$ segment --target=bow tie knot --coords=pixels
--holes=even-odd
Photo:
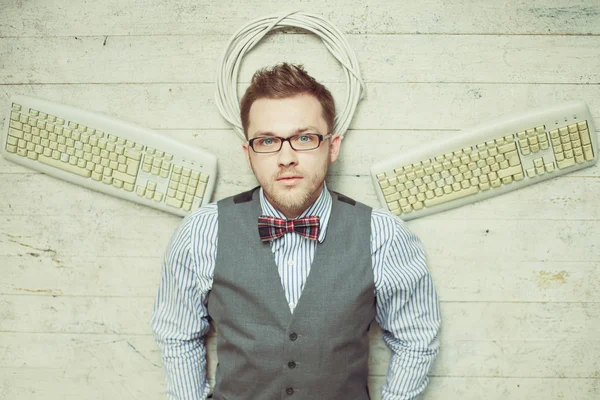
[[[315,240],[318,238],[320,227],[320,220],[318,216],[309,216],[293,220],[286,220],[279,218],[267,216],[258,217],[258,230],[262,241],[268,241],[276,239],[282,236],[286,233],[295,232],[311,240]]]

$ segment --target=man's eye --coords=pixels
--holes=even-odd
[[[298,137],[298,141],[303,142],[310,142],[311,140],[311,136],[307,135],[302,135]]]
[[[272,138],[264,138],[257,141],[259,142],[258,144],[262,146],[270,146],[274,144],[275,142],[276,141]]]

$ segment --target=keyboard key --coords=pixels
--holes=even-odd
[[[592,160],[594,156],[592,148],[590,144],[588,144],[583,146],[584,155],[586,160],[590,161]]]
[[[117,179],[124,182],[131,183],[131,184],[135,183],[136,177],[120,171],[116,170],[117,171],[113,171],[113,178]]]
[[[567,168],[574,165],[575,163],[575,162],[574,158],[565,158],[565,159],[561,161],[557,161],[557,165],[559,169]]]
[[[131,158],[135,160],[140,161],[142,157],[142,153],[141,152],[131,148],[126,148],[124,151],[123,155],[128,158]]]
[[[583,145],[587,145],[591,143],[590,135],[588,130],[583,130],[580,132],[581,142]]]

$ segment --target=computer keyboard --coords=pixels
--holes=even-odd
[[[409,152],[380,162],[371,167],[371,176],[379,199],[384,207],[404,220],[409,220],[468,204],[593,165],[598,161],[598,145],[591,115],[584,102],[568,102],[552,106],[528,111],[500,118],[463,131],[444,141],[427,143]]]
[[[185,145],[173,139],[146,128],[100,114],[61,104],[24,96],[13,96],[7,113],[0,147],[2,155],[7,159],[33,169],[97,191],[182,216],[210,201],[215,184],[217,161],[215,156],[206,151]]]

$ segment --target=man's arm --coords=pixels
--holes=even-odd
[[[440,320],[438,297],[426,264],[426,259],[420,240],[397,218],[386,212],[373,211],[372,226],[372,249],[376,291],[377,295],[377,321],[384,333],[383,337],[392,352],[386,383],[382,388],[382,400],[413,400],[419,398],[429,382],[427,375],[439,351],[438,331],[440,326]]]
[[[209,329],[208,314],[206,307],[206,298],[212,286],[217,242],[217,205],[209,205],[183,220],[172,237],[165,255],[161,280],[155,304],[151,325],[161,352],[166,380],[166,392],[170,400],[205,400],[209,392],[209,386],[206,375],[206,352],[204,338]]]

